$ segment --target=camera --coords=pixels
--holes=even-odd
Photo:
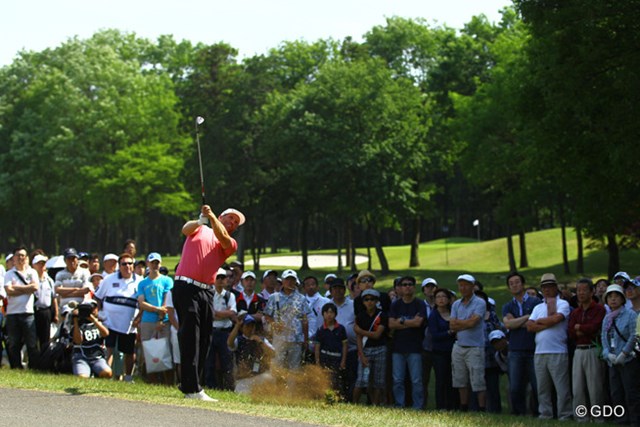
[[[83,303],[78,305],[77,310],[78,308],[78,315],[79,319],[88,319],[89,315],[93,312],[94,305],[90,303]]]

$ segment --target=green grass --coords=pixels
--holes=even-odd
[[[87,395],[203,409],[306,422],[317,424],[341,426],[376,426],[413,427],[425,425],[434,426],[516,426],[530,426],[555,425],[556,423],[547,421],[543,423],[533,418],[521,418],[505,415],[494,415],[470,413],[453,413],[430,411],[418,411],[371,407],[358,405],[338,404],[329,405],[322,402],[307,402],[296,405],[253,402],[249,396],[226,392],[210,392],[209,394],[221,401],[216,403],[185,400],[177,388],[146,384],[138,380],[133,384],[113,381],[93,379],[82,379],[68,375],[57,375],[25,371],[10,370],[6,367],[1,369],[2,383],[0,387],[36,390],[73,395]]]

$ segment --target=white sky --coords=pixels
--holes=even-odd
[[[223,41],[240,50],[240,58],[263,53],[283,41],[302,40],[311,41],[331,37],[338,40],[350,35],[357,41],[375,25],[383,25],[386,17],[425,18],[428,22],[460,28],[474,15],[485,14],[492,23],[500,20],[499,10],[511,4],[511,0],[326,0],[321,1],[295,0],[125,0],[24,0],[4,1],[0,15],[0,66],[10,64],[21,49],[38,51],[59,45],[71,37],[87,38],[100,29],[114,28],[135,33],[139,36],[155,40],[160,34],[172,34],[177,41],[187,39],[194,43],[201,42],[208,44]]]

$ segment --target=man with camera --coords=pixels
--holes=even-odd
[[[72,366],[74,375],[85,378],[89,378],[92,373],[101,378],[111,378],[112,372],[104,356],[104,340],[109,334],[108,329],[102,324],[98,318],[98,303],[91,299],[89,302],[81,304],[72,312],[73,318],[73,339],[74,347],[72,359]]]

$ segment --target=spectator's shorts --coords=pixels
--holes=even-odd
[[[153,322],[141,322],[138,328],[142,341],[146,341],[155,338],[170,338],[170,323],[163,323],[161,329],[157,329],[159,323]]]
[[[386,355],[387,349],[385,345],[368,348],[364,348],[363,352],[368,361],[370,371],[369,378],[369,382],[364,382],[363,373],[364,367],[358,358],[357,381],[356,379],[355,387],[360,388],[366,388],[370,385],[375,388],[381,389],[385,389]]]
[[[472,391],[476,392],[486,390],[485,376],[485,351],[484,347],[464,347],[454,344],[452,352],[452,386],[455,388],[461,388],[471,386]]]
[[[125,354],[133,354],[135,351],[136,333],[129,334],[125,334],[109,329],[109,335],[105,339],[105,346],[112,349],[116,347],[117,342],[117,350]]]
[[[84,358],[81,354],[74,353],[72,360],[72,369],[74,375],[79,376],[89,377],[92,372],[98,377],[102,371],[110,369],[106,360],[102,357],[94,359],[88,359]]]

